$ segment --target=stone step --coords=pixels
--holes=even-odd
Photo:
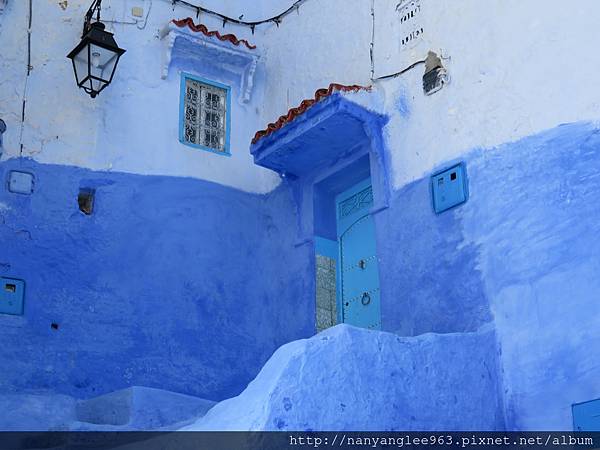
[[[171,425],[199,418],[203,416],[214,406],[215,402],[200,398],[153,388],[135,386],[90,399],[78,401],[76,405],[76,421],[97,425],[120,427],[136,430],[153,430],[167,427]],[[86,427],[94,430],[99,427]],[[85,428],[85,426],[80,426],[76,428]]]

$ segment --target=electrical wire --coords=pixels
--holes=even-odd
[[[118,20],[106,19],[102,19],[102,22],[105,23],[125,25],[135,25],[140,30],[144,30],[146,27],[150,13],[152,9],[152,4],[153,6],[152,0],[149,0],[149,5],[147,9],[146,13],[143,19],[136,19],[129,21]]]
[[[372,27],[371,39],[370,46],[370,55],[371,75],[371,80],[373,80],[375,73],[374,52],[375,30],[375,0],[372,0],[371,5]]]
[[[178,5],[178,4],[196,10],[196,17],[199,17],[201,13],[221,19],[224,27],[228,23],[230,23],[250,27],[253,33],[256,26],[268,23],[275,23],[278,27],[284,18],[295,11],[298,12],[300,6],[309,0],[296,0],[292,5],[282,12],[272,17],[265,19],[254,21],[243,21],[243,14],[236,19],[207,8],[193,4],[186,0],[164,0],[171,2],[173,6]]]
[[[32,10],[32,0],[29,0],[28,7],[28,16],[27,39],[27,69],[25,81],[23,91],[23,95],[21,115],[21,121],[19,143],[19,154],[22,158],[24,147],[23,142],[23,138],[25,122],[26,107],[27,99],[28,83],[32,68],[31,63],[31,44],[32,22],[33,11]]]
[[[418,65],[427,63],[425,59],[423,59],[415,62],[398,72],[391,74],[371,79],[374,81],[377,81],[394,78],[399,76],[407,72],[412,69]]]
[[[300,6],[308,0],[297,0],[289,7],[281,13],[275,16],[269,18],[256,21],[246,21],[242,20],[243,14],[236,19],[198,5],[193,4],[186,0],[164,0],[171,2],[173,6],[178,4],[195,10],[197,18],[202,13],[219,18],[223,21],[223,26],[230,22],[239,25],[251,27],[253,33],[256,26],[259,25],[272,22],[278,26],[287,15],[294,11],[298,11]],[[415,62],[401,71],[391,74],[375,78],[374,42],[375,36],[375,2],[372,0],[371,8],[372,22],[372,33],[370,47],[371,77],[373,82],[397,77],[410,70],[420,64],[424,64],[426,60],[420,60]]]

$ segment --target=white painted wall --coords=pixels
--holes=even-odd
[[[265,124],[274,121],[281,115],[286,113],[289,108],[298,106],[302,100],[313,97],[316,90],[327,86],[332,83],[369,85],[370,81],[370,60],[369,53],[372,29],[371,14],[371,2],[363,0],[331,0],[324,2],[317,0],[308,0],[300,9],[298,14],[291,14],[279,28],[270,24],[266,29],[265,41],[267,46],[265,58],[266,66],[267,86],[278,88],[272,91],[273,96],[265,106]]]
[[[375,75],[380,76],[399,71],[433,50],[451,59],[444,61],[452,82],[441,91],[429,97],[423,95],[421,84],[425,66],[421,65],[399,77],[375,83],[385,94],[385,112],[391,116],[387,129],[387,144],[392,155],[394,184],[397,188],[427,173],[443,161],[455,158],[474,148],[495,146],[567,122],[599,119],[600,92],[591,88],[594,82],[594,68],[600,66],[600,55],[596,49],[596,18],[600,12],[600,2],[585,0],[567,5],[557,0],[546,1],[492,0],[488,1],[468,0],[445,2],[438,0],[421,0],[425,31],[422,42],[405,52],[400,51],[399,15],[395,11],[398,0],[375,0],[376,31],[374,44]],[[319,88],[332,82],[368,84],[370,75],[369,47],[371,36],[371,2],[362,0],[335,0],[326,2],[308,1],[298,15],[278,30],[271,26],[267,32],[267,85],[282,87],[265,110],[270,122]]]
[[[79,166],[100,170],[110,170],[136,173],[196,177],[252,192],[268,192],[279,183],[279,178],[271,172],[254,165],[248,150],[250,139],[263,122],[259,117],[262,101],[262,69],[257,76],[257,83],[252,101],[243,105],[237,102],[237,88],[233,87],[231,153],[230,158],[190,148],[178,143],[180,78],[178,68],[173,67],[166,80],[161,79],[161,65],[163,46],[157,32],[172,19],[194,16],[194,12],[164,0],[104,0],[103,19],[114,32],[118,44],[127,50],[119,65],[113,84],[93,100],[76,87],[71,64],[66,55],[79,41],[84,15],[91,0],[33,0],[32,52],[32,75],[26,80],[26,61],[28,1],[11,1],[1,17],[0,44],[2,55],[0,62],[0,117],[6,121],[8,129],[4,137],[4,159],[19,156],[32,157],[41,162]],[[204,16],[200,19],[212,29],[246,38],[260,47],[261,35],[259,29],[254,37],[248,29],[228,25],[224,30],[220,22]],[[131,6],[143,6],[149,14],[148,23],[129,24],[111,22],[131,22]],[[237,1],[202,3],[230,15],[239,15],[235,8]],[[27,95],[25,122],[21,128],[22,101]]]

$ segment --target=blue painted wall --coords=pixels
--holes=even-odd
[[[475,245],[462,246],[464,237],[459,213],[451,211],[440,215],[435,214],[432,207],[429,176],[412,183],[391,195],[390,208],[375,215],[378,240],[377,244],[380,255],[382,301],[382,329],[409,336],[430,332],[442,333],[475,331],[484,324],[492,320],[481,274],[477,266],[478,249]]]
[[[191,179],[94,172],[73,167],[38,164],[30,160],[10,160],[0,165],[0,178],[4,183],[10,170],[24,170],[36,174],[35,192],[31,197],[9,193],[3,186],[0,192],[0,274],[26,280],[25,316],[0,316],[0,390],[5,393],[45,389],[78,397],[89,397],[131,385],[145,385],[219,400],[239,393],[256,374],[275,349],[283,343],[314,333],[314,255],[307,246],[294,248],[294,236],[287,232],[297,223],[288,192],[284,187],[266,196],[248,194],[211,183]],[[95,212],[89,217],[78,211],[77,195],[80,188],[96,188]]]
[[[575,123],[559,127],[497,148],[473,151],[465,156],[469,180],[470,199],[466,204],[437,216],[433,211],[428,176],[416,181],[393,193],[389,209],[375,215],[381,263],[382,315],[384,329],[406,335],[416,335],[427,332],[470,332],[493,320],[496,328],[501,355],[500,362],[508,429],[571,429],[571,404],[600,397],[600,311],[596,293],[600,291],[600,207],[600,128],[590,123]]]
[[[247,194],[198,180],[94,172],[70,167],[41,165],[28,160],[11,160],[0,165],[0,176],[5,180],[9,169],[29,170],[36,174],[36,190],[32,197],[0,192],[0,275],[26,279],[27,293],[24,317],[0,316],[1,388],[8,392],[47,389],[83,398],[131,385],[145,385],[218,399],[240,392],[278,345],[314,333],[314,250],[311,245],[298,245],[297,207],[286,184],[268,196]],[[466,204],[437,216],[432,209],[428,176],[392,193],[389,208],[375,215],[380,263],[383,329],[408,336],[430,332],[447,333],[474,332],[493,324],[497,341],[497,372],[491,374],[501,388],[507,429],[571,428],[571,404],[600,397],[600,316],[595,293],[600,291],[600,209],[596,206],[600,191],[600,129],[590,123],[567,125],[493,149],[475,150],[464,156],[468,171],[470,198]],[[76,198],[80,187],[97,189],[96,213],[88,217],[78,212]]]
[[[571,404],[600,397],[600,307],[597,294],[600,288],[600,207],[600,129],[597,124],[575,123],[558,127],[513,143],[508,143],[490,151],[476,152],[470,157],[469,174],[471,185],[471,200],[461,212],[466,244],[479,247],[478,267],[482,271],[501,346],[508,429],[572,429]]]

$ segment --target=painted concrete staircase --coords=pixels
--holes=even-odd
[[[503,409],[501,400],[497,360],[498,353],[494,331],[491,327],[474,333],[430,334],[406,338],[389,333],[366,330],[339,324],[307,340],[294,341],[278,349],[259,374],[239,396],[219,403],[186,430],[499,430],[504,429]]]
[[[416,337],[400,337],[394,334],[338,325],[308,339],[291,342],[277,350],[258,375],[239,396],[216,404],[200,398],[144,387],[133,387],[87,400],[77,400],[67,396],[40,394],[0,395],[0,410],[11,412],[0,416],[0,430],[189,430],[504,430],[497,362],[498,353],[494,331],[491,327],[474,333],[428,334]]]
[[[215,402],[195,397],[162,390],[143,387],[132,387],[87,400],[77,402],[75,409],[78,424],[74,424],[71,429],[85,430],[101,429],[106,430],[107,428],[135,430],[154,430],[172,428],[177,424],[188,422],[193,418],[204,416],[208,410],[214,406]]]
[[[169,430],[176,429],[203,416],[216,403],[208,400],[157,389],[135,386],[87,400],[77,400],[68,396],[44,393],[0,395],[0,410],[11,412],[7,414],[0,414],[0,430],[15,431],[79,430],[116,431],[143,430]]]

